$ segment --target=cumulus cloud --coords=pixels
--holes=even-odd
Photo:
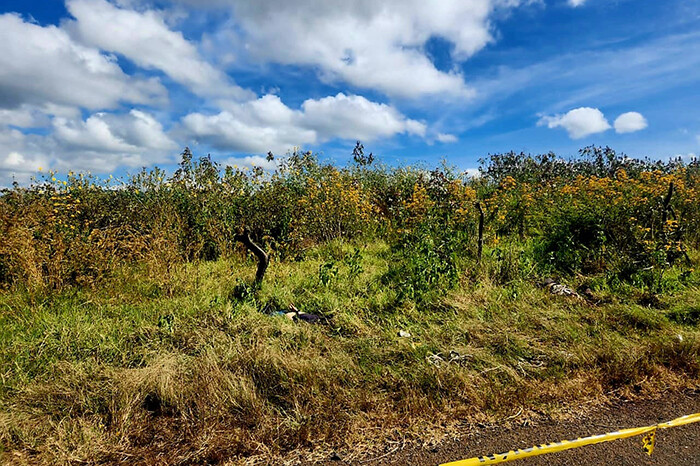
[[[11,183],[13,179],[19,182],[25,182],[30,179],[31,174],[36,173],[38,167],[48,167],[50,160],[41,144],[42,138],[37,136],[27,135],[16,129],[4,127],[0,126],[0,186],[6,186]]]
[[[639,131],[645,129],[648,125],[647,121],[642,114],[635,112],[627,112],[618,116],[614,122],[614,127],[616,132],[621,134],[624,133],[629,133]]]
[[[182,119],[184,137],[205,143],[221,150],[263,153],[267,151],[282,152],[293,146],[316,142],[316,133],[299,125],[300,113],[285,106],[277,96],[267,95],[259,99],[242,104],[235,103],[227,105],[226,110],[214,115],[207,115],[200,113],[190,113]]]
[[[579,139],[589,135],[603,132],[611,128],[603,113],[597,108],[585,107],[581,107],[572,110],[563,115],[547,116],[543,116],[538,123],[539,126],[545,125],[549,128],[555,128],[560,127],[564,128],[572,139]]]
[[[464,172],[464,174],[470,178],[480,178],[482,174],[479,168],[467,168]]]
[[[169,161],[179,146],[164,132],[162,125],[149,114],[138,110],[133,110],[128,113],[121,114],[97,112],[84,120],[55,117],[51,122],[52,132],[47,135],[25,134],[16,129],[0,126],[0,185],[7,184],[12,176],[25,181],[41,167],[62,170],[86,170],[104,173],[112,171],[119,167],[130,167],[135,168]]]
[[[436,137],[437,140],[442,143],[454,143],[458,141],[458,139],[455,135],[443,133],[438,133]]]
[[[359,87],[376,89],[390,95],[406,97],[443,93],[467,96],[473,92],[466,86],[461,73],[439,71],[421,48],[432,36],[440,36],[455,43],[455,59],[465,59],[481,49],[492,40],[488,18],[496,3],[490,0],[426,2],[422,0],[393,0],[386,2],[363,0],[355,2],[322,2],[311,0],[292,2],[279,0],[233,1],[235,17],[244,31],[251,55],[279,63],[319,66],[327,80],[339,79]]]
[[[572,7],[577,7],[582,5],[588,0],[568,0],[568,4]]]
[[[221,113],[213,115],[193,113],[182,118],[182,132],[187,136],[222,150],[262,153],[268,151],[283,152],[295,146],[322,142],[337,138],[344,139],[357,139],[369,141],[402,133],[423,136],[426,130],[425,124],[408,118],[389,105],[372,102],[362,96],[340,94],[316,100],[310,98],[304,102],[299,110],[290,109],[277,96],[268,94],[256,100],[243,103],[229,103]]]
[[[175,81],[187,87],[199,95],[241,99],[253,97],[252,93],[235,85],[228,76],[202,59],[196,47],[184,38],[182,33],[171,30],[166,23],[162,14],[154,10],[149,10],[142,12],[118,7],[104,0],[68,0],[66,4],[68,11],[77,19],[66,24],[65,27],[82,42],[105,50],[123,55],[141,67],[148,69],[156,69],[162,71]]]
[[[133,110],[127,114],[119,114],[99,113],[92,115],[85,120],[70,120],[63,118],[56,118],[53,122],[53,137],[57,147],[53,152],[57,159],[57,165],[70,169],[107,169],[112,170],[118,166],[137,167],[167,160],[169,153],[179,147],[164,132],[161,124],[150,115],[141,111]]]
[[[148,165],[159,159],[165,151],[174,148],[173,142],[164,134],[162,126],[150,115],[135,110],[125,115],[98,113],[83,121],[80,109],[114,108],[125,102],[144,104],[160,103],[165,97],[165,88],[155,79],[134,78],[124,73],[113,57],[76,42],[63,30],[54,26],[44,27],[24,21],[18,14],[0,15],[0,185],[7,185],[13,178],[25,183],[40,167],[66,169],[89,169],[102,172],[112,170],[118,166]],[[42,128],[41,135],[26,131],[31,128]]]
[[[382,137],[387,137],[399,133],[407,133],[424,136],[426,128],[424,124],[414,120],[407,119],[394,108],[385,104],[372,102],[361,96],[340,94],[334,95],[317,100],[311,99],[305,101],[302,105],[302,122],[305,127],[311,128],[318,133],[321,139],[339,138],[346,139],[372,140]]]
[[[151,149],[156,151],[173,149],[177,146],[163,131],[162,125],[150,115],[141,111],[133,110],[129,113],[121,115],[104,113],[98,113],[90,116],[84,121],[68,120],[64,118],[57,118],[53,120],[54,136],[62,145],[66,149],[74,149],[88,151],[94,151],[136,153]]]
[[[512,8],[530,1],[518,0],[442,0],[436,1],[414,0],[389,0],[378,2],[374,0],[338,1],[301,0],[293,2],[282,0],[175,0],[190,5],[230,8],[233,13],[229,27],[240,35],[241,48],[254,60],[291,65],[312,66],[318,68],[322,79],[329,81],[343,81],[355,86],[378,90],[388,95],[413,98],[425,95],[443,94],[466,97],[473,95],[473,90],[465,83],[462,74],[456,70],[438,70],[426,53],[425,46],[430,39],[439,37],[453,43],[452,58],[457,62],[464,61],[493,41],[492,15],[498,9]]]
[[[23,128],[28,128],[44,126],[48,123],[48,119],[44,113],[39,111],[32,106],[24,104],[17,108],[13,109],[0,109],[0,126],[13,126]]]
[[[20,16],[13,14],[0,15],[0,108],[13,109],[25,104],[45,105],[49,103],[61,106],[76,106],[92,109],[116,107],[119,102],[141,103],[146,104],[163,100],[166,92],[157,79],[142,79],[128,76],[120,68],[113,57],[103,54],[97,49],[78,44],[63,30],[54,26],[43,27],[23,20]]]

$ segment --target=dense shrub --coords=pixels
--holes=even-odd
[[[475,264],[478,214],[474,206],[478,200],[486,209],[485,247],[492,258],[503,243],[528,245],[528,264],[543,273],[576,274],[606,273],[624,281],[659,281],[663,271],[675,265],[690,269],[689,250],[700,245],[700,165],[696,160],[686,164],[679,160],[664,162],[631,159],[606,148],[588,147],[577,158],[566,160],[551,154],[536,156],[513,153],[494,155],[483,162],[480,177],[470,178],[445,166],[434,170],[376,165],[363,153],[354,166],[342,168],[323,163],[311,152],[295,151],[275,161],[277,169],[223,167],[209,157],[197,158],[186,148],[179,167],[171,176],[158,168],[142,171],[124,181],[71,173],[60,179],[50,172],[26,187],[14,186],[0,194],[0,284],[52,288],[90,284],[128,263],[158,264],[161,270],[181,261],[211,260],[243,251],[234,236],[242,226],[277,259],[296,258],[311,246],[340,238],[361,240],[379,236],[392,245],[392,275],[404,294],[413,298],[454,285],[464,264]]]

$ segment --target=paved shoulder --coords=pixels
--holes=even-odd
[[[516,448],[526,448],[533,445],[603,433],[626,428],[639,427],[670,420],[685,415],[700,412],[700,392],[666,396],[656,401],[638,401],[631,403],[619,403],[590,414],[586,418],[562,422],[545,422],[532,426],[522,426],[509,429],[480,429],[465,436],[461,441],[444,444],[431,451],[420,449],[407,450],[368,464],[385,465],[433,465],[481,455],[504,452]],[[520,460],[509,464],[518,465],[666,465],[670,466],[691,465],[700,465],[700,422],[686,426],[657,431],[657,443],[654,454],[650,457],[643,453],[641,446],[641,436],[593,445],[558,453]]]

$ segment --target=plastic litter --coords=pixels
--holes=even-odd
[[[321,319],[321,317],[314,314],[306,313],[299,311],[293,304],[289,306],[290,311],[285,311],[281,310],[275,311],[270,314],[272,316],[286,317],[288,319],[294,322],[300,321],[312,324],[318,323]]]
[[[577,298],[581,299],[581,297],[576,291],[565,285],[557,283],[554,279],[547,279],[543,283],[544,287],[548,288],[551,294],[562,296],[568,296]]]

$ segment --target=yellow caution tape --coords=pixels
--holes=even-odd
[[[655,434],[657,429],[665,429],[700,422],[700,412],[678,418],[667,422],[645,427],[634,428],[581,438],[539,445],[523,449],[509,451],[509,452],[478,457],[443,464],[440,466],[473,466],[503,463],[529,457],[537,456],[604,442],[646,434],[643,440],[643,450],[651,456],[655,445],[656,438]]]
[[[647,453],[650,457],[653,452],[655,445],[656,438],[655,433],[656,435],[656,429],[655,429],[645,435],[642,440],[642,445],[643,451]]]

